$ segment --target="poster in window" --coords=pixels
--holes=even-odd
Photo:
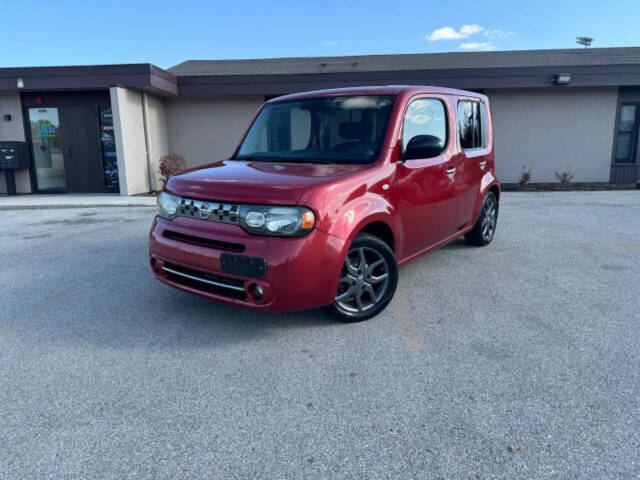
[[[110,192],[119,192],[119,181],[117,163],[117,157],[114,132],[112,110],[110,106],[99,106],[99,121],[103,160],[106,189]]]

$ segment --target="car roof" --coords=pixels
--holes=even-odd
[[[329,89],[297,93],[277,97],[268,101],[267,103],[273,103],[310,98],[337,96],[370,95],[398,95],[403,94],[407,96],[411,96],[415,94],[425,93],[451,95],[477,98],[487,101],[487,96],[476,92],[433,86],[397,85],[388,85],[386,86],[369,86]]]

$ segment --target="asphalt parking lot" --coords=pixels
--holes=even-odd
[[[337,324],[318,310],[291,314],[263,314],[221,305],[171,289],[155,281],[148,268],[146,240],[155,209],[140,207],[0,211],[0,478],[132,478],[355,479],[579,479],[640,478],[640,191],[618,192],[504,193],[496,237],[490,247],[476,248],[458,241],[403,268],[396,298],[383,314],[363,324]]]

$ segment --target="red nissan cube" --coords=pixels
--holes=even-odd
[[[381,312],[391,302],[398,280],[398,267],[463,235],[469,244],[481,246],[492,242],[496,228],[500,187],[495,175],[491,114],[487,97],[478,93],[434,87],[388,86],[328,90],[289,95],[270,100],[260,109],[231,158],[186,171],[169,179],[158,197],[159,211],[150,231],[150,265],[157,279],[173,287],[221,302],[258,310],[287,311],[324,307],[342,321],[363,321]]]

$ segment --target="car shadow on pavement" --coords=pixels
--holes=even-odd
[[[255,341],[293,329],[321,328],[331,325],[339,325],[320,309],[289,313],[276,313],[255,311],[223,304],[173,289],[157,282],[150,273],[142,272],[137,277],[140,282],[128,289],[115,292],[105,284],[103,289],[92,289],[89,285],[81,287],[66,298],[59,296],[44,304],[34,315],[27,315],[11,323],[12,329],[6,333],[25,343],[57,344],[62,347],[78,347],[97,346],[101,348],[154,350],[208,348]],[[111,280],[115,283],[122,276],[114,275]]]
[[[286,335],[283,331],[319,328],[337,324],[329,315],[319,309],[288,313],[278,313],[255,311],[223,304],[193,295],[171,289],[162,293],[163,299],[158,305],[158,314],[147,320],[145,331],[139,332],[143,336],[149,335],[159,341],[154,343],[156,347],[182,347],[189,348],[222,346],[260,340],[270,336]]]
[[[190,323],[193,318],[197,323],[208,327],[226,324],[246,327],[259,329],[264,327],[273,328],[304,328],[335,324],[331,317],[321,309],[314,309],[287,313],[250,310],[239,306],[228,305],[194,295],[171,289],[168,295],[168,304],[165,311],[174,313]]]
[[[468,249],[472,249],[473,247],[468,244],[465,240],[464,237],[460,237],[455,240],[439,248],[442,250],[447,250]]]
[[[158,283],[154,280],[149,292],[154,292],[155,302],[151,301],[156,312],[147,324],[149,330],[141,335],[164,336],[162,344],[168,347],[212,347],[251,341],[258,341],[267,336],[278,336],[278,332],[323,327],[337,324],[321,309],[316,309],[287,313],[277,313],[251,310],[221,303],[180,291]]]

